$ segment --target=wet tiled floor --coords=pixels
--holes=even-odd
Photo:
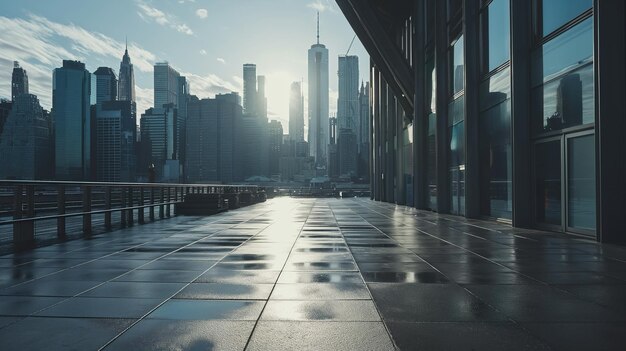
[[[82,349],[86,350],[397,350],[623,350],[626,344],[626,249],[559,234],[511,228],[502,224],[445,216],[363,199],[299,199],[279,198],[254,206],[209,217],[178,217],[82,240],[40,248],[27,253],[0,257],[0,350]]]

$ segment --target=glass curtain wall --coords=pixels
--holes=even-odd
[[[427,119],[427,144],[426,157],[427,161],[426,165],[427,183],[427,208],[434,211],[437,211],[437,145],[436,141],[437,119],[437,96],[436,91],[437,87],[436,76],[435,39],[435,20],[436,16],[435,12],[436,0],[428,0],[424,2],[425,4],[425,17],[426,21],[425,32],[425,61],[425,90],[425,115]]]
[[[481,214],[488,217],[512,219],[512,158],[511,135],[511,91],[510,68],[510,0],[483,1],[480,14],[481,72],[482,80],[479,90],[479,107],[480,111],[479,120],[479,148],[481,192]]]
[[[464,39],[462,31],[462,0],[448,0],[448,36],[450,44],[448,50],[448,77],[449,89],[448,123],[449,159],[450,205],[450,214],[465,215],[465,140],[464,136],[465,106],[464,100],[465,78]]]
[[[593,0],[535,0],[535,45],[531,54],[532,112],[532,126],[535,152],[534,161],[535,210],[537,224],[551,226],[564,231],[593,234],[596,226],[595,159],[594,123],[595,119],[594,46]]]

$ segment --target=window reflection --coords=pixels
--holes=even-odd
[[[426,59],[425,72],[427,77],[431,78],[426,80],[426,96],[425,101],[428,101],[427,110],[428,125],[427,148],[428,148],[427,161],[428,205],[431,210],[435,210],[437,207],[437,179],[436,156],[436,125],[437,121],[436,106],[436,70],[434,56],[431,52]]]
[[[549,34],[585,11],[591,8],[593,4],[593,0],[542,0],[542,23],[543,29],[542,34],[545,36]]]
[[[584,21],[567,32],[550,41],[534,53],[533,62],[533,82],[535,86],[533,93],[533,102],[534,114],[538,120],[540,115],[542,123],[537,123],[536,130],[540,132],[548,132],[581,125],[594,123],[595,115],[594,77],[593,66],[593,37],[592,18]]]
[[[595,230],[596,224],[596,214],[595,205],[596,201],[595,182],[595,152],[594,135],[588,135],[574,138],[568,140],[568,225],[571,227],[589,230]]]
[[[510,69],[506,69],[487,80],[480,86],[480,137],[479,141],[480,157],[481,200],[481,214],[499,218],[512,218],[512,155],[510,122],[511,118],[510,89]]]
[[[464,39],[462,35],[461,35],[452,46],[450,62],[451,62],[450,74],[452,93],[453,95],[458,93],[464,89],[464,59],[463,55],[464,49]]]
[[[536,161],[536,177],[535,181],[536,195],[536,217],[538,222],[553,225],[561,225],[561,150],[560,141],[556,140],[536,145],[535,163]]]
[[[481,18],[482,24],[483,46],[483,55],[488,73],[509,60],[510,44],[510,23],[509,0],[493,0],[483,12]]]

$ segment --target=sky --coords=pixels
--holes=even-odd
[[[101,66],[112,67],[117,75],[127,36],[129,53],[135,70],[138,111],[142,112],[153,105],[153,63],[166,61],[190,81],[191,93],[201,98],[214,97],[215,94],[236,91],[242,94],[242,67],[244,63],[256,63],[258,75],[265,75],[268,101],[268,117],[282,122],[286,134],[288,129],[288,111],[289,85],[294,81],[307,81],[307,51],[316,40],[316,13],[320,11],[320,42],[329,48],[330,102],[331,114],[336,112],[338,55],[345,55],[354,36],[354,32],[333,0],[36,0],[0,0],[0,97],[9,98],[13,61],[17,60],[28,72],[30,92],[38,96],[43,107],[51,109],[52,81],[52,69],[62,66],[63,58],[83,61],[91,73]],[[357,37],[349,53],[359,56],[360,76],[363,81],[369,80],[369,57]]]

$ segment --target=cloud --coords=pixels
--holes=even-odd
[[[207,55],[207,51],[203,49],[202,49],[199,51],[201,55],[205,56]]]
[[[220,57],[218,57],[217,60],[219,62],[223,64],[227,63],[226,62],[225,59],[224,59]]]
[[[194,35],[193,31],[185,24],[180,22],[175,16],[166,13],[154,7],[150,6],[141,0],[136,1],[139,10],[137,13],[141,19],[147,22],[153,21],[162,26],[166,26],[171,28],[181,33],[188,35]]]
[[[241,92],[243,87],[241,83],[234,79],[232,80],[235,82],[228,81],[214,74],[203,76],[188,72],[184,72],[180,74],[186,76],[189,83],[191,93],[201,98],[211,97],[217,94],[233,92]]]
[[[208,16],[208,11],[206,9],[200,8],[201,9],[197,9],[195,13],[198,17],[202,19],[206,19]]]
[[[324,12],[326,11],[333,12],[337,12],[337,8],[336,8],[334,3],[329,0],[315,0],[315,1],[308,3],[306,6],[320,12]]]
[[[97,32],[92,32],[73,24],[63,24],[51,21],[43,17],[30,14],[25,18],[9,18],[0,16],[0,32],[12,34],[0,36],[0,95],[10,95],[10,85],[13,60],[20,61],[20,65],[28,71],[30,92],[38,96],[42,105],[46,108],[51,108],[52,82],[52,72],[54,68],[61,66],[64,59],[80,60],[87,63],[88,69],[93,69],[95,64],[108,65],[110,61],[118,65],[125,48],[124,42],[117,41],[107,36]],[[155,55],[150,52],[132,43],[129,46],[129,52],[136,69],[136,74],[140,72],[152,72]]]

